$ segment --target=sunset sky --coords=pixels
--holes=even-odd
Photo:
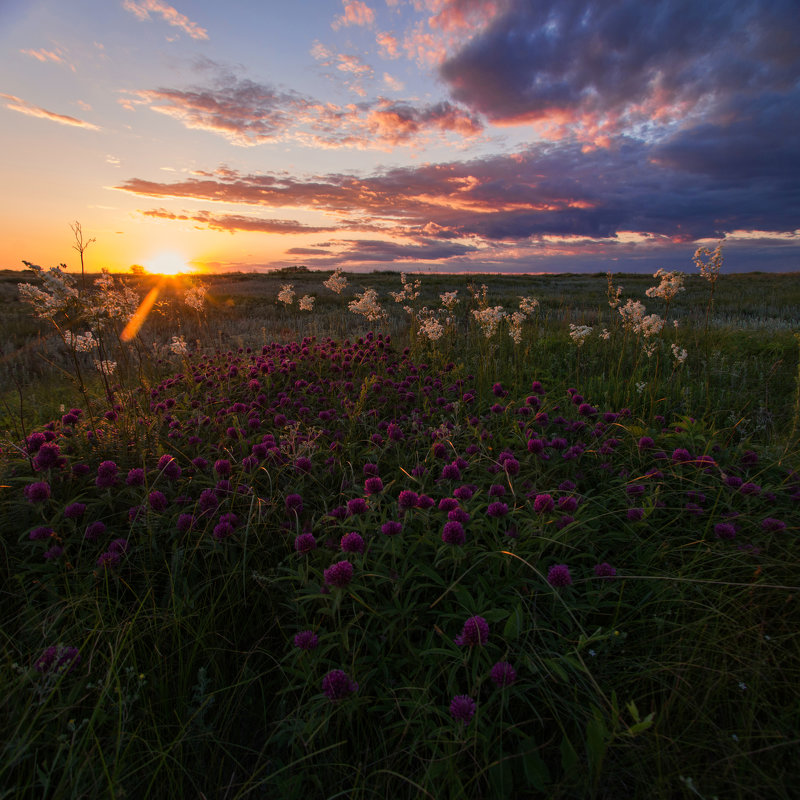
[[[80,220],[85,236],[97,239],[86,252],[88,267],[125,271],[134,263],[154,269],[259,270],[302,264],[324,269],[464,272],[654,271],[660,267],[692,272],[695,247],[725,241],[725,270],[800,270],[800,17],[797,0],[247,0],[0,0],[0,165],[0,268],[22,269],[22,261],[79,268],[69,223]]]

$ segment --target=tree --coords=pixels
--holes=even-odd
[[[77,221],[70,226],[75,238],[75,243],[72,247],[80,254],[81,270],[81,279],[82,288],[85,292],[84,256],[84,253],[90,244],[96,242],[95,237],[84,241],[83,236],[81,223]]]

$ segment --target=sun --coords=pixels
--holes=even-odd
[[[173,251],[161,251],[152,257],[145,265],[148,271],[152,273],[164,275],[176,275],[189,270],[187,260],[180,253]]]

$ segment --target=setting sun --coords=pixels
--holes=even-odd
[[[145,263],[147,270],[152,273],[164,275],[176,275],[180,273],[189,271],[190,269],[186,260],[180,253],[173,251],[164,251],[157,254]]]

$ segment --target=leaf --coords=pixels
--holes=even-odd
[[[513,641],[519,638],[522,629],[523,621],[523,614],[519,604],[509,615],[503,630],[503,638],[508,641]]]
[[[560,748],[562,768],[567,775],[573,773],[578,763],[578,755],[566,734],[564,734],[561,743]]]
[[[551,780],[550,774],[547,766],[539,754],[536,741],[532,736],[522,741],[520,748],[520,753],[526,784],[541,792],[545,792],[546,789]]]

